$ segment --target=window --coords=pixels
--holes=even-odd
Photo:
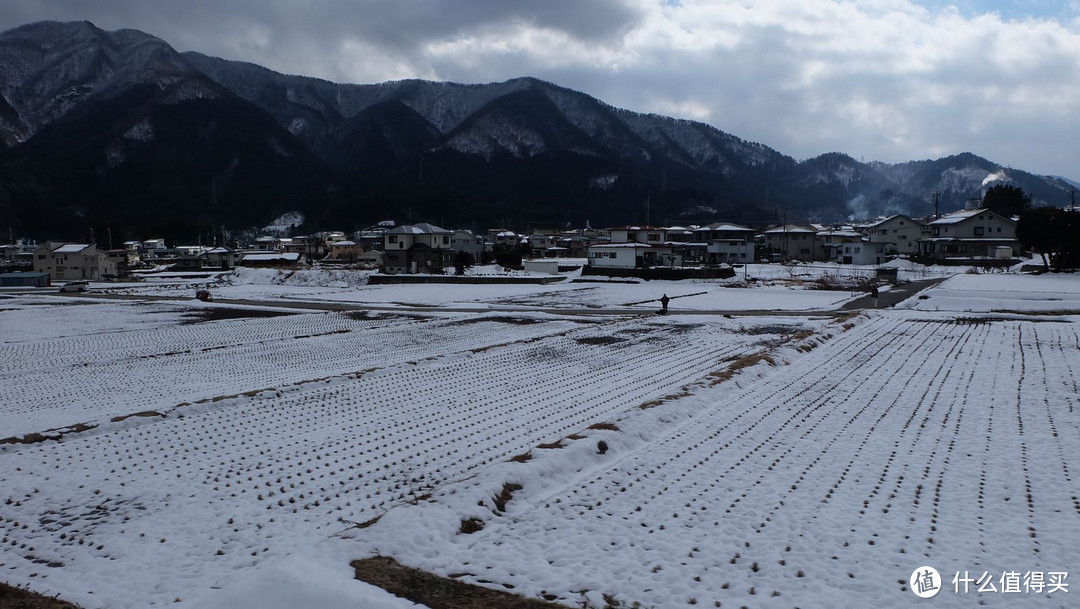
[[[984,233],[984,227],[978,226],[979,227],[974,227],[974,235],[977,236],[982,236]]]
[[[659,241],[661,236],[657,233],[648,233],[647,236],[647,240],[650,241]]]
[[[442,238],[442,242],[444,245],[449,243],[449,237],[447,236],[443,236]]]
[[[397,236],[395,235],[391,235],[389,236],[388,237],[388,243],[397,243],[398,241]]]

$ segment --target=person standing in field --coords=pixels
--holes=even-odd
[[[661,313],[666,315],[668,311],[668,306],[670,299],[665,292],[660,300],[662,306]]]

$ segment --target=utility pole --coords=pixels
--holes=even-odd
[[[933,219],[939,219],[939,201],[941,193],[938,191],[932,193]]]

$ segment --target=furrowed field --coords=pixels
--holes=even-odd
[[[352,579],[348,561],[380,554],[443,576],[571,605],[774,607],[894,606],[933,601],[938,606],[1071,606],[1069,589],[1004,592],[1004,573],[1067,572],[1080,563],[1080,391],[1080,337],[1073,317],[888,310],[832,317],[687,315],[561,315],[538,312],[437,313],[307,312],[23,297],[1,301],[0,379],[0,579],[92,607],[225,606],[238,596],[274,607],[275,584],[303,558],[326,565],[326,576],[288,584],[299,599],[331,596],[343,605],[370,592]],[[919,601],[908,589],[908,577],[923,564],[941,571],[944,590],[932,601]],[[997,592],[954,591],[953,574],[992,575]],[[410,606],[387,595],[380,606]]]

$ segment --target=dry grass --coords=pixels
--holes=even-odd
[[[524,489],[520,484],[512,483],[504,483],[503,487],[499,495],[493,498],[496,509],[499,512],[504,512],[507,504],[511,501],[515,492]]]
[[[39,443],[51,440],[59,441],[63,436],[74,433],[79,433],[93,429],[98,426],[81,423],[70,427],[61,429],[52,429],[48,430],[44,433],[31,433],[18,437],[14,436],[0,439],[0,445],[5,444],[30,444]],[[51,435],[44,435],[46,433]]]
[[[771,366],[776,366],[776,361],[768,352],[760,351],[748,355],[736,358],[724,369],[710,373],[707,377],[710,386],[714,386],[723,382],[730,380],[735,374],[744,369],[755,365],[762,362],[766,362]]]
[[[80,609],[77,605],[54,598],[47,597],[23,588],[19,588],[0,582],[0,609]]]
[[[586,429],[594,430],[598,430],[619,431],[619,428],[613,423],[602,422],[591,425]]]
[[[350,562],[357,579],[382,588],[395,595],[434,609],[565,609],[565,606],[537,599],[525,598],[506,592],[457,581],[405,566],[388,557],[373,557]]]
[[[133,417],[166,417],[166,415],[156,411],[143,411],[140,412],[114,417],[109,420],[112,422],[120,422]]]

